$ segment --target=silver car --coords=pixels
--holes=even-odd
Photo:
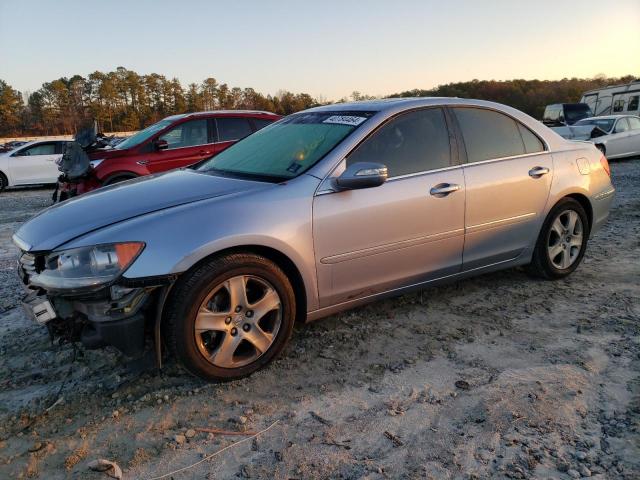
[[[158,360],[165,344],[187,370],[206,379],[231,379],[250,374],[274,359],[285,347],[296,320],[310,321],[390,295],[492,271],[525,265],[531,273],[551,280],[566,277],[579,266],[589,238],[607,219],[614,192],[606,159],[592,144],[567,141],[521,111],[494,103],[453,98],[411,98],[329,105],[296,113],[252,135],[198,166],[122,183],[49,208],[22,226],[13,238],[21,250],[20,273],[31,292],[24,300],[27,309],[52,332],[94,347],[113,345],[130,354],[141,353],[146,332],[153,332]]]
[[[573,127],[583,127],[592,128],[597,127],[604,135],[595,137],[590,139],[606,156],[609,160],[631,156],[640,155],[640,117],[632,115],[609,115],[611,116],[592,117],[581,120],[576,123]]]

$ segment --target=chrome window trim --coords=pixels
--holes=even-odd
[[[433,108],[450,109],[455,116],[454,108],[472,108],[489,110],[506,116],[526,128],[542,142],[544,150],[542,151],[522,154],[511,156],[495,158],[473,162],[468,162],[432,170],[411,173],[399,176],[389,177],[386,182],[422,175],[455,169],[467,166],[478,165],[487,163],[541,155],[551,153],[551,149],[546,139],[519,120],[508,113],[494,108],[483,106],[444,103],[444,104],[433,105],[408,109],[386,119],[339,160],[336,164],[325,176],[321,181],[314,195],[315,196],[338,193],[338,191],[331,189],[326,189],[320,190],[321,186],[329,179],[343,162],[347,159],[349,155],[359,147],[362,143],[390,120],[402,114],[417,110]],[[458,136],[463,134],[458,128],[453,131],[454,139],[457,140]],[[464,142],[464,138],[460,139]]]

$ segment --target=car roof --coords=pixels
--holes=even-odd
[[[303,111],[306,112],[313,112],[350,111],[355,112],[359,111],[368,112],[394,112],[416,108],[430,106],[448,105],[457,106],[484,107],[493,108],[504,112],[509,111],[510,113],[517,112],[522,115],[523,113],[503,104],[482,100],[461,98],[459,97],[405,97],[401,98],[390,98],[333,104],[316,107]]]
[[[175,120],[184,118],[201,116],[208,117],[212,117],[228,115],[235,116],[240,116],[261,117],[266,116],[275,118],[279,118],[281,116],[272,112],[256,110],[212,110],[210,111],[192,112],[183,114],[179,114],[163,118],[166,120]]]

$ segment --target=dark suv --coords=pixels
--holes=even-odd
[[[585,103],[565,103],[561,104],[555,104],[547,105],[544,112],[542,122],[548,126],[557,126],[572,125],[578,121],[585,118],[592,117],[593,114],[589,106]]]
[[[236,110],[228,111],[220,111],[200,112],[170,116],[140,131],[113,147],[100,149],[89,153],[91,168],[83,178],[72,183],[60,182],[59,187],[61,199],[81,194],[103,186],[146,175],[191,165],[217,154],[239,140],[281,118],[280,116],[269,112]]]

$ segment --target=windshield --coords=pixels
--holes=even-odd
[[[226,175],[264,179],[268,181],[283,181],[302,174],[320,160],[364,122],[373,115],[373,112],[317,112],[292,115],[249,136],[197,167],[198,171]]]
[[[116,149],[127,149],[138,145],[145,141],[153,135],[158,132],[170,125],[176,120],[174,119],[172,120],[168,119],[164,119],[138,132],[132,136],[126,139],[115,146]]]
[[[575,104],[573,105],[564,105],[565,121],[570,124],[582,119],[589,117],[593,115],[588,105],[584,104]]]
[[[602,130],[606,132],[610,131],[614,123],[614,119],[586,119],[578,121],[575,125],[577,126],[592,125],[596,126]]]

